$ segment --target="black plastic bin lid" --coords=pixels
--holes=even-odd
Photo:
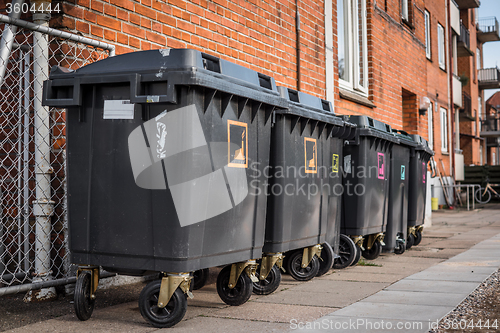
[[[281,95],[286,101],[289,106],[285,109],[277,110],[276,113],[279,114],[289,115],[298,117],[302,119],[325,123],[330,126],[333,125],[331,136],[344,139],[352,137],[354,130],[353,124],[344,121],[342,117],[335,116],[332,105],[329,101],[324,100],[318,97],[301,92],[285,87],[279,86],[278,90]]]
[[[55,66],[52,69],[48,80],[44,82],[44,89],[43,104],[49,106],[74,106],[81,105],[80,85],[129,82],[131,87],[131,103],[176,103],[175,85],[192,85],[201,86],[248,98],[279,107],[283,107],[287,104],[279,95],[273,78],[240,65],[191,49],[161,49],[135,52],[107,58],[75,70],[71,70]],[[142,84],[148,82],[161,82],[167,81],[167,87],[164,95],[146,96],[142,91]]]
[[[413,137],[409,134],[406,132],[402,130],[392,129],[394,135],[399,138],[399,144],[402,145],[410,147],[417,147],[418,143],[414,141]]]
[[[370,136],[380,138],[395,143],[399,143],[399,139],[392,133],[392,129],[390,125],[384,123],[367,116],[363,115],[351,115],[348,120],[352,123],[356,124],[359,136]]]
[[[434,156],[435,153],[434,152],[429,146],[428,141],[421,136],[416,134],[412,134],[414,135],[411,135],[413,139],[418,145],[416,149],[419,150],[424,150],[424,151],[432,156]]]

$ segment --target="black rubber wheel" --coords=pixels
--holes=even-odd
[[[379,241],[375,241],[372,246],[371,249],[362,251],[362,255],[365,259],[369,260],[373,260],[379,257],[382,251],[382,246]]]
[[[315,255],[307,267],[302,268],[302,264],[303,250],[299,250],[301,251],[296,251],[292,253],[289,259],[287,269],[292,278],[298,281],[308,281],[315,277],[319,271],[320,265],[318,257]]]
[[[139,299],[139,306],[140,312],[144,319],[150,322],[154,327],[161,328],[166,328],[171,327],[180,322],[183,318],[187,309],[187,298],[183,291],[179,288],[176,289],[169,302],[164,308],[158,308],[158,301],[160,291],[161,280],[154,280],[146,285],[141,292]]]
[[[334,260],[333,269],[343,269],[350,266],[354,262],[356,255],[356,246],[352,239],[346,235],[342,234],[341,233],[339,241],[339,257]]]
[[[74,292],[74,306],[75,312],[79,320],[84,321],[88,320],[91,316],[93,312],[95,304],[95,299],[91,299],[91,273],[85,271],[80,273],[77,279]]]
[[[333,264],[334,253],[332,248],[330,244],[329,243],[325,243],[321,245],[323,248],[321,252],[321,259],[319,259],[320,267],[318,272],[316,276],[321,276],[325,274],[332,268]]]
[[[208,279],[209,275],[209,269],[207,268],[205,269],[198,270],[193,273],[192,289],[195,290],[201,289],[206,283]]]
[[[231,264],[221,270],[217,278],[217,291],[222,301],[227,304],[233,306],[237,306],[241,305],[245,303],[250,299],[253,289],[253,284],[250,278],[245,271],[242,273],[237,281],[236,286],[232,289],[228,287],[231,268]]]
[[[422,239],[422,233],[418,231],[415,232],[416,236],[414,242],[413,246],[414,245],[415,246],[419,245]]]
[[[406,249],[406,247],[405,243],[401,240],[396,240],[396,246],[394,250],[394,253],[399,255],[404,253]]]
[[[356,250],[356,254],[354,259],[351,265],[351,266],[355,266],[359,261],[361,257],[361,252],[362,252],[361,248],[357,245],[355,245]]]
[[[406,245],[406,250],[410,249],[414,244],[415,238],[412,233],[408,233]]]
[[[277,290],[280,284],[281,280],[281,272],[279,268],[274,264],[266,279],[260,281],[259,270],[256,275],[260,282],[253,282],[253,293],[260,295],[268,295],[272,293]]]

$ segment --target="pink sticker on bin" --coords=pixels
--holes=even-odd
[[[378,158],[378,179],[384,179],[384,174],[385,176],[384,169],[385,165],[384,160],[385,157],[383,153],[379,153],[377,154]]]
[[[427,173],[426,163],[424,162],[422,162],[422,175],[423,183],[427,182],[426,181],[426,171]]]

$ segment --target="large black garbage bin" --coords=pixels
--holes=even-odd
[[[67,107],[68,206],[71,258],[76,264],[102,266],[111,271],[139,275],[152,271],[173,273],[164,278],[172,293],[180,284],[188,294],[190,277],[182,273],[225,264],[238,263],[222,271],[220,296],[230,305],[246,301],[251,293],[251,273],[256,266],[250,259],[260,258],[264,241],[266,202],[264,167],[268,167],[272,114],[275,108],[286,106],[286,102],[280,97],[273,78],[221,59],[194,50],[182,49],[169,49],[132,53],[109,58],[74,71],[53,67],[49,80],[44,83],[44,105]],[[149,297],[160,291],[160,281],[155,281],[153,285],[146,287],[140,300],[141,313],[156,326],[164,327],[174,325],[180,318],[169,318],[178,312],[154,314],[154,309],[148,306]],[[184,297],[182,292],[175,300],[181,304]],[[244,269],[250,274],[238,277]],[[236,283],[245,285],[235,289]]]
[[[265,241],[263,251],[270,254],[287,252],[285,261],[287,270],[293,278],[304,281],[311,279],[319,272],[323,274],[331,268],[334,255],[330,242],[335,241],[339,220],[328,216],[336,213],[330,210],[330,206],[341,200],[341,189],[335,187],[336,183],[341,185],[341,174],[339,164],[342,157],[342,140],[351,133],[351,127],[346,127],[342,118],[334,116],[331,103],[314,96],[283,87],[278,87],[281,94],[288,102],[288,109],[276,111],[276,118],[272,129],[269,192]],[[321,261],[314,254],[321,256]],[[334,194],[336,189],[340,194]]]
[[[405,242],[407,231],[408,209],[408,196],[410,164],[410,155],[414,153],[414,149],[417,145],[410,135],[403,131],[392,130],[399,140],[399,144],[393,145],[390,154],[390,183],[388,213],[388,217],[383,250],[387,252],[393,252],[397,254],[403,254],[406,248]]]
[[[362,255],[368,259],[373,259],[379,256],[382,250],[384,233],[387,225],[390,166],[390,154],[392,146],[400,140],[393,135],[390,125],[381,122],[366,116],[350,116],[349,121],[357,124],[357,136],[344,146],[344,177],[343,181],[344,189],[341,233],[350,236],[359,247],[363,250]]]
[[[419,135],[412,135],[413,140],[418,144],[410,158],[410,177],[409,190],[408,213],[408,230],[407,245],[411,246],[419,244],[422,238],[422,233],[425,216],[426,196],[427,172],[427,165],[430,159],[435,154],[429,146],[427,141]]]

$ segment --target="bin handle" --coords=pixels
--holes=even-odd
[[[141,74],[136,73],[135,75],[131,75],[130,80],[130,99],[131,103],[137,103],[141,104],[146,103],[170,103],[177,104],[177,97],[175,93],[175,85],[171,84],[167,80],[167,91],[166,95],[140,95],[142,80]]]
[[[72,98],[49,98],[55,95],[55,91],[52,80],[47,80],[43,82],[42,105],[46,106],[61,107],[73,106],[77,106],[81,105],[80,82],[81,81],[77,78],[72,79],[70,84],[64,85],[58,85],[64,87],[73,87]]]

